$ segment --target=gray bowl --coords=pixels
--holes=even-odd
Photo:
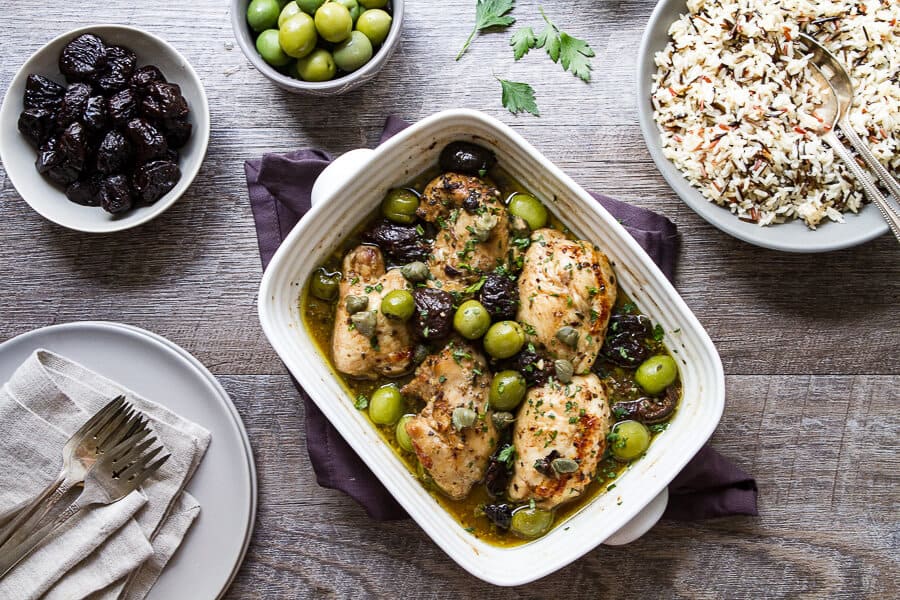
[[[663,49],[669,40],[667,32],[670,25],[682,14],[687,12],[686,0],[660,0],[650,18],[641,42],[638,58],[638,108],[641,130],[650,154],[663,177],[686,204],[710,224],[735,237],[755,245],[782,251],[808,253],[831,251],[862,244],[888,232],[888,227],[875,205],[865,205],[857,215],[850,213],[845,215],[845,223],[823,222],[816,231],[810,230],[800,220],[763,227],[740,220],[727,209],[708,201],[663,154],[660,133],[654,120],[651,99],[652,77],[656,70],[654,55]]]
[[[371,60],[356,71],[326,82],[307,82],[285,75],[264,61],[256,49],[253,33],[246,21],[246,13],[250,0],[231,0],[231,17],[234,36],[245,55],[256,68],[260,72],[281,88],[292,93],[317,96],[330,96],[343,94],[373,79],[391,56],[399,43],[401,33],[404,10],[404,0],[390,0],[392,23],[388,36],[382,45],[376,49]]]

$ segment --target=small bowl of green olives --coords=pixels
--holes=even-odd
[[[244,53],[257,69],[278,86],[293,93],[323,96],[342,94],[372,80],[388,60],[399,42],[404,8],[403,0],[234,0],[231,6],[234,35]]]

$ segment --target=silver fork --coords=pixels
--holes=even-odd
[[[84,481],[84,489],[77,499],[64,510],[56,519],[42,527],[21,541],[13,540],[0,547],[0,580],[4,577],[12,568],[29,555],[64,524],[81,511],[91,506],[111,504],[120,500],[136,489],[169,459],[169,453],[157,458],[164,448],[161,444],[151,449],[157,438],[142,439],[146,436],[139,433],[122,441],[102,454],[86,475]]]
[[[0,529],[0,545],[6,542],[16,532],[47,513],[70,489],[84,481],[85,476],[103,450],[115,445],[146,426],[147,420],[126,401],[124,396],[120,395],[112,400],[85,423],[66,443],[63,448],[63,466],[58,477],[30,502],[17,511],[16,515]],[[38,509],[43,506],[44,510],[39,513]]]

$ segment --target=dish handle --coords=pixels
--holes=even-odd
[[[341,186],[361,172],[375,151],[367,148],[359,148],[347,152],[337,158],[323,170],[314,183],[310,197],[311,205],[314,206],[329,196]]]
[[[603,542],[604,545],[617,546],[628,544],[638,539],[653,527],[661,518],[667,506],[668,498],[668,488],[664,488],[648,505],[619,530]]]

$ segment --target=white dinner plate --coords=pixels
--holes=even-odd
[[[208,429],[213,436],[209,449],[186,489],[202,505],[200,514],[147,598],[153,600],[187,598],[199,600],[214,599],[224,594],[242,562],[254,525],[257,490],[255,469],[249,440],[238,413],[228,395],[210,372],[196,359],[177,345],[155,334],[129,325],[88,321],[49,326],[23,334],[0,344],[0,382],[7,381],[19,365],[36,349],[43,348],[61,354]]]

